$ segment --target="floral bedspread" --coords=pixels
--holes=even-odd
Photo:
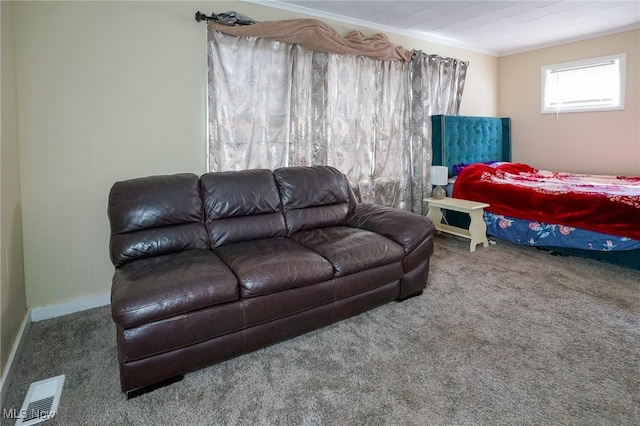
[[[566,227],[580,228],[605,234],[640,240],[640,177],[631,177],[577,174],[543,171],[521,163],[498,163],[491,165],[477,163],[465,167],[457,177],[453,190],[453,197],[489,203],[488,213],[526,220],[536,223],[560,224]]]
[[[620,236],[610,235],[573,227],[542,222],[518,219],[485,211],[484,218],[487,228],[487,233],[492,236],[519,244],[533,246],[573,248],[596,251],[616,251],[640,249],[640,241]]]

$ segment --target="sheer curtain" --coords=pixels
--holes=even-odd
[[[346,174],[361,201],[378,203],[422,213],[422,199],[430,194],[430,114],[457,114],[464,85],[467,63],[414,51],[412,61],[385,61],[358,55],[329,53],[259,37],[240,37],[209,29],[208,55],[209,73],[208,99],[209,119],[209,171],[215,171],[305,165],[331,165]]]
[[[292,62],[297,45],[257,38],[235,37],[216,32],[214,39],[209,41],[209,71],[208,94],[209,134],[209,171],[218,171],[263,168],[274,169],[288,164],[288,143],[290,139]]]
[[[431,137],[431,123],[430,116],[439,114],[458,115],[468,66],[468,62],[450,58],[444,58],[437,55],[429,55],[419,51],[413,51],[410,76],[411,80],[411,136],[411,171],[412,186],[411,201],[412,211],[422,213],[424,208],[422,200],[430,194],[432,189],[430,172],[432,156]]]

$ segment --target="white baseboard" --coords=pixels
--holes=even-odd
[[[27,312],[14,342],[13,346],[0,382],[0,407],[4,406],[5,399],[9,389],[17,362],[21,355],[23,346],[29,331],[32,322],[36,322],[61,316],[110,304],[110,293],[108,292],[63,303],[40,307],[33,308]]]
[[[31,311],[31,321],[36,322],[61,316],[110,304],[110,292],[73,300],[68,302],[40,307],[33,308]]]
[[[17,361],[20,357],[22,353],[23,347],[31,325],[31,311],[27,311],[24,318],[15,340],[0,382],[0,407],[4,407],[6,397],[8,393],[8,390],[12,381],[15,369],[17,365]]]

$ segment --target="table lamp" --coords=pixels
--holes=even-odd
[[[442,187],[447,185],[448,181],[448,167],[444,166],[431,166],[431,184],[433,185],[432,194],[432,198],[437,199],[441,199],[445,198],[446,194],[445,189]]]

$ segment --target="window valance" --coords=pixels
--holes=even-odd
[[[294,19],[280,21],[260,22],[238,25],[229,25],[211,20],[208,24],[210,29],[216,30],[224,33],[238,36],[261,37],[287,43],[295,43],[307,48],[330,53],[368,56],[373,59],[391,61],[411,61],[411,52],[403,47],[391,43],[385,34],[381,33],[368,37],[356,30],[352,30],[344,37],[340,36],[335,30],[320,20],[312,19]]]

